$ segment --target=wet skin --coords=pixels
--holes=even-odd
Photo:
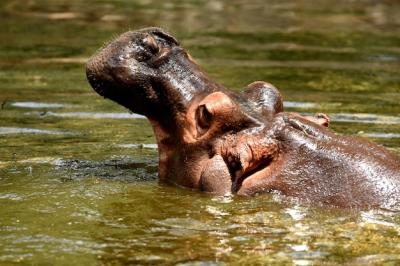
[[[91,58],[87,65],[87,78],[97,93],[120,104],[132,111],[146,116],[153,126],[159,149],[159,177],[161,181],[218,194],[236,193],[242,195],[252,195],[262,192],[276,192],[305,201],[324,205],[348,208],[365,208],[378,207],[395,208],[400,207],[400,159],[382,147],[363,139],[336,134],[327,128],[329,119],[321,113],[313,117],[306,117],[293,113],[283,112],[281,94],[271,84],[264,82],[253,82],[238,94],[209,79],[188,54],[171,35],[158,28],[148,28],[134,32],[127,32],[113,41]]]

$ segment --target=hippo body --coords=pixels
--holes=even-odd
[[[400,207],[400,159],[382,147],[366,140],[337,134],[327,128],[329,119],[321,113],[313,117],[307,117],[294,113],[283,112],[282,98],[278,90],[266,82],[254,82],[238,93],[229,90],[208,78],[173,36],[158,28],[148,28],[134,32],[128,32],[113,41],[91,58],[87,65],[87,78],[97,93],[116,102],[134,112],[145,115],[153,126],[159,150],[159,175],[160,181],[222,195],[232,193],[243,195],[253,195],[263,192],[276,192],[305,201],[324,205],[348,208],[367,208],[376,207],[395,208]]]

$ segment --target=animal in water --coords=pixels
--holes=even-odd
[[[99,51],[88,61],[86,70],[88,81],[97,93],[125,107],[131,111],[146,116],[152,125],[157,140],[159,155],[159,181],[222,195],[228,194],[253,195],[264,192],[275,192],[307,202],[343,208],[400,208],[400,158],[383,147],[362,138],[337,134],[328,128],[329,118],[322,113],[310,118],[283,110],[282,97],[278,90],[268,82],[254,81],[238,93],[228,89],[209,78],[173,36],[160,28],[147,28],[124,33]]]

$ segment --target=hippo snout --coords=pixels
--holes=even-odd
[[[111,42],[104,48],[102,49],[89,60],[86,67],[86,73],[89,82],[95,90],[99,94],[108,98],[113,95],[112,90],[123,89],[124,85],[132,89],[132,85],[144,85],[143,82],[151,76],[155,74],[151,65],[152,61],[161,56],[179,43],[171,36],[157,28],[149,28],[134,32],[128,32]]]
[[[124,33],[96,53],[88,62],[86,68],[87,79],[95,91],[102,96],[112,100],[136,113],[158,120],[165,120],[165,117],[160,117],[161,113],[168,113],[177,112],[170,109],[185,111],[185,107],[197,91],[207,91],[215,87],[213,82],[209,81],[192,61],[184,49],[180,47],[178,41],[169,34],[158,28],[147,28],[141,30]]]

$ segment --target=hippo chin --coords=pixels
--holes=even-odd
[[[232,193],[243,195],[253,195],[260,192],[276,192],[305,201],[331,206],[350,208],[368,208],[375,207],[396,208],[400,207],[400,159],[382,147],[359,138],[338,135],[327,128],[328,118],[321,114],[314,117],[306,117],[293,113],[283,112],[282,99],[278,90],[267,82],[254,82],[238,93],[229,90],[209,79],[173,36],[158,28],[149,28],[133,32],[127,32],[113,41],[91,58],[87,65],[87,76],[91,85],[97,93],[116,102],[132,111],[146,116],[153,126],[159,149],[159,177],[161,181],[222,195]]]

